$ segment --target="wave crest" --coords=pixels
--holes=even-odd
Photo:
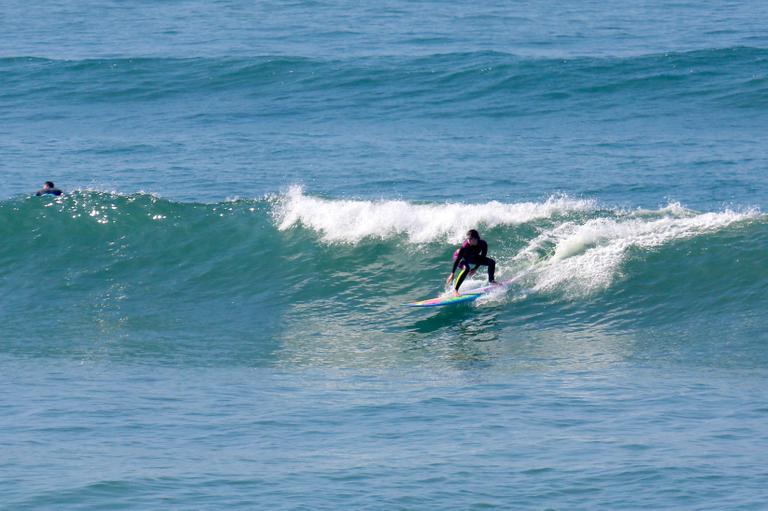
[[[730,211],[703,213],[691,213],[676,205],[661,209],[657,212],[660,218],[635,218],[631,215],[621,215],[615,218],[602,218],[590,219],[583,223],[567,222],[543,233],[529,243],[515,258],[519,262],[526,261],[537,266],[534,289],[538,291],[565,291],[572,295],[587,295],[608,288],[621,273],[621,267],[633,249],[648,251],[670,243],[716,232],[741,222],[757,219],[761,214],[756,210],[741,212]]]
[[[329,200],[305,195],[301,187],[294,186],[284,195],[277,199],[274,214],[279,230],[284,231],[299,225],[317,232],[325,243],[357,243],[367,238],[382,239],[404,236],[409,242],[417,244],[433,242],[457,243],[462,240],[467,230],[473,228],[493,228],[499,226],[514,226],[540,219],[577,212],[593,211],[596,207],[595,200],[573,199],[563,195],[553,196],[542,202],[502,203],[494,200],[480,204],[453,203],[437,204],[415,204],[400,200]]]

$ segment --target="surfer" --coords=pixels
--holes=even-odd
[[[453,268],[451,273],[446,281],[446,285],[450,286],[451,282],[454,278],[457,268],[461,266],[461,270],[456,280],[453,295],[459,295],[459,289],[466,277],[474,274],[479,266],[483,265],[488,267],[488,276],[490,284],[495,284],[494,276],[495,270],[495,260],[487,257],[488,247],[486,241],[482,240],[477,230],[472,229],[467,232],[467,239],[457,251],[454,255],[454,261]],[[475,267],[470,269],[471,264]]]
[[[36,192],[36,196],[50,195],[59,196],[63,193],[60,189],[56,188],[52,181],[46,181],[41,189]]]

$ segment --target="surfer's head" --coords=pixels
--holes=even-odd
[[[467,232],[467,239],[471,245],[476,245],[478,242],[480,238],[478,231],[474,229],[472,229]]]
[[[50,189],[54,188],[54,183],[51,181],[46,181],[44,184],[44,189]]]

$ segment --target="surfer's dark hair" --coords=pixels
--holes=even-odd
[[[467,237],[473,239],[479,240],[480,238],[480,236],[477,230],[473,229],[472,229],[467,232]]]
[[[52,188],[54,188],[54,183],[51,181],[46,181],[44,184],[49,187]]]

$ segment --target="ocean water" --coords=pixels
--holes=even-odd
[[[113,2],[8,0],[0,8],[0,509],[404,509],[764,509],[768,500],[768,297],[768,148],[768,5],[763,2],[481,2],[478,6],[437,1],[352,4],[334,1],[259,2],[182,0]],[[468,228],[480,229],[502,279],[517,278],[513,286],[467,305],[416,311],[401,304],[441,294],[453,251]],[[61,198],[30,196],[48,179],[67,192]],[[465,286],[484,285],[482,271]]]

